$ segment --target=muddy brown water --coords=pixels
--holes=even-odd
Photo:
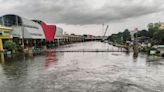
[[[139,54],[138,58],[133,59],[133,53],[115,52],[69,52],[65,53],[65,52],[60,53],[60,52],[54,53],[56,52],[51,52],[44,55],[40,55],[29,58],[23,56],[8,58],[4,58],[4,62],[0,62],[0,92],[164,92],[164,59],[154,56],[148,56],[144,54]],[[58,50],[67,50],[88,49],[113,49],[117,50],[118,48],[109,45],[105,43],[97,42],[88,42],[84,43],[78,43],[59,47]]]

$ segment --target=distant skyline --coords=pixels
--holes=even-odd
[[[109,25],[109,28],[107,34],[108,35],[119,32],[124,31],[127,27],[127,29],[132,30],[135,28],[142,29],[147,29],[147,24],[150,23],[160,22],[164,22],[164,0],[34,0],[0,0],[0,15],[9,14],[16,14],[29,19],[39,19],[51,24],[55,24],[63,28],[64,32],[71,34],[71,33],[80,34],[84,34],[101,35],[103,34],[102,29],[102,24]]]

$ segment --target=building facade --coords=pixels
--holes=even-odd
[[[29,20],[25,18],[21,17],[17,15],[11,14],[7,14],[9,15],[4,15],[0,17],[0,25],[4,26],[5,27],[11,28],[12,32],[11,30],[11,35],[13,36],[13,40],[17,39],[16,40],[16,41],[18,44],[22,44],[26,46],[35,46],[37,44],[41,44],[37,46],[44,45],[47,43],[53,43],[55,41],[56,37],[62,37],[63,33],[63,32],[62,28],[60,28],[55,25],[49,25],[42,21],[38,20]]]

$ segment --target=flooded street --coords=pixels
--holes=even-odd
[[[138,58],[133,58],[133,53],[115,52],[60,52],[54,53],[50,52],[44,55],[40,55],[30,58],[25,58],[22,56],[16,58],[18,59],[12,58],[5,58],[5,61],[0,63],[0,92],[164,92],[164,59],[154,56],[148,56],[141,53]],[[97,42],[86,42],[84,43],[79,43],[63,46],[57,49],[66,50],[91,49],[106,49],[117,50],[118,48],[109,45],[105,43]]]

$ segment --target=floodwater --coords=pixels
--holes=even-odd
[[[54,53],[49,53],[32,57],[24,57],[23,55],[16,58],[12,57],[8,58],[3,58],[1,54],[0,75],[0,92],[164,92],[164,59],[158,57],[152,56],[148,56],[144,54],[139,54],[138,58],[133,58],[133,53],[115,52],[60,52]],[[73,50],[78,49],[113,49],[117,50],[117,48],[109,45],[105,43],[97,42],[87,42],[83,43],[79,43],[63,46],[57,49],[66,49],[64,50],[71,49]]]

